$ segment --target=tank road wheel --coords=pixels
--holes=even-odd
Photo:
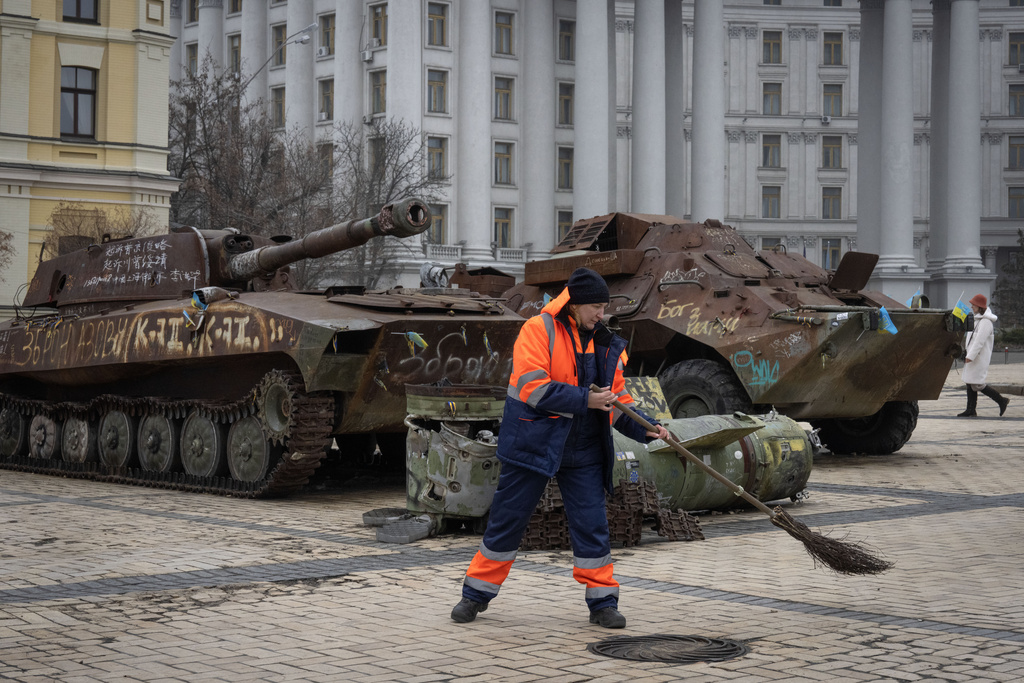
[[[29,453],[32,458],[49,459],[60,455],[61,445],[61,423],[50,416],[44,415],[35,415],[32,419],[29,431]]]
[[[916,426],[919,410],[917,402],[894,401],[884,404],[881,410],[868,417],[858,418],[810,420],[812,427],[820,429],[819,436],[821,440],[834,454],[849,454],[856,453],[886,455],[896,452],[909,440]]]
[[[123,411],[117,410],[110,410],[101,417],[97,434],[99,455],[101,462],[108,467],[115,468],[127,467],[131,461],[135,448],[135,431],[134,419]]]
[[[736,411],[748,413],[753,409],[747,393],[731,369],[717,362],[703,359],[695,359],[680,362],[668,368],[658,376],[671,414],[675,418],[685,418],[703,415],[729,415]]]
[[[97,443],[97,433],[96,426],[89,423],[88,419],[84,417],[72,416],[65,421],[62,436],[62,456],[64,461],[80,463],[96,461],[98,452]]]
[[[138,433],[138,444],[139,462],[144,470],[159,472],[167,472],[176,471],[180,465],[180,458],[178,441],[179,427],[179,422],[160,414],[152,414],[144,417],[140,422]]]
[[[225,426],[194,410],[185,421],[181,434],[180,454],[182,463],[186,472],[192,475],[205,477],[222,476],[226,468],[225,447]]]
[[[227,440],[227,457],[230,474],[236,481],[255,482],[263,479],[269,470],[272,454],[272,448],[258,417],[248,416],[233,423],[229,430]]]
[[[27,447],[27,429],[25,417],[12,408],[4,408],[0,413],[0,456],[7,457],[22,455]]]
[[[294,392],[289,384],[287,377],[279,371],[272,371],[266,375],[260,383],[257,401],[259,417],[265,427],[267,438],[276,444],[282,444],[290,435],[293,424],[294,402]]]

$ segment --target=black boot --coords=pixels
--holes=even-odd
[[[467,623],[475,620],[478,613],[487,610],[487,604],[474,601],[464,597],[460,601],[453,609],[451,614],[451,618],[458,623]]]
[[[990,386],[986,386],[981,392],[994,401],[999,405],[999,415],[1002,416],[1005,412],[1009,399],[1003,396]]]
[[[976,410],[978,393],[969,384],[967,387],[967,407],[965,411],[957,415],[957,417],[973,417],[977,416]]]
[[[625,617],[614,607],[606,607],[590,613],[589,621],[592,624],[598,624],[603,627],[616,629],[625,627],[626,623]]]

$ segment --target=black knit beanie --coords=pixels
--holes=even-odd
[[[605,281],[598,273],[587,268],[578,268],[571,275],[567,284],[570,296],[569,303],[576,304],[583,304],[606,303],[610,301],[609,290]]]

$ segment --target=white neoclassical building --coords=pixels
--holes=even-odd
[[[754,247],[784,245],[829,268],[849,249],[881,254],[873,285],[901,300],[921,289],[938,305],[951,305],[963,290],[988,292],[1024,224],[1024,0],[284,0],[183,0],[172,8],[172,79],[209,54],[225,68],[241,71],[283,126],[301,125],[315,138],[329,136],[332,123],[401,117],[424,133],[431,167],[451,177],[422,258],[448,265],[461,261],[521,274],[523,262],[544,256],[572,220],[615,211],[667,214],[698,221],[715,217],[735,226]],[[415,281],[419,262],[409,264],[408,279]],[[313,40],[298,42],[307,28]]]

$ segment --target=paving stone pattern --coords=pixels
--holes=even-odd
[[[815,566],[800,544],[756,512],[701,515],[706,541],[671,544],[650,531],[640,546],[613,550],[628,628],[610,633],[588,623],[582,587],[572,580],[569,551],[522,553],[498,599],[473,624],[457,625],[448,616],[479,538],[466,532],[405,545],[379,544],[361,514],[375,508],[405,506],[401,485],[364,483],[272,501],[239,500],[0,471],[0,679],[20,681],[364,681],[516,681],[1024,681],[1024,460],[1021,445],[1024,397],[1013,396],[1005,417],[982,395],[977,419],[955,419],[966,403],[962,383],[954,369],[938,401],[922,402],[920,423],[910,443],[894,456],[816,457],[806,502],[788,506],[792,514],[818,531],[866,543],[897,565],[879,577],[839,577]],[[587,652],[586,645],[611,636],[655,634],[722,638],[745,643],[748,654],[719,663],[666,664],[617,660]],[[989,381],[1024,385],[1024,364],[996,361]]]

